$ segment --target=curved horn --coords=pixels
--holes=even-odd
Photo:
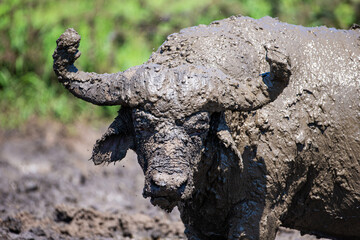
[[[208,94],[208,104],[204,106],[204,110],[213,111],[231,110],[242,111],[246,111],[255,110],[275,100],[288,84],[291,74],[291,65],[289,57],[284,52],[274,48],[265,48],[266,52],[266,60],[270,66],[270,72],[262,74],[257,77],[250,77],[240,80],[229,76],[219,70],[212,74],[212,78],[213,80],[208,83],[213,84],[213,94]],[[215,95],[216,103],[211,100]]]
[[[81,37],[74,29],[70,28],[63,33],[56,42],[57,42],[57,47],[54,52],[53,56],[54,62],[53,68],[60,82],[75,96],[91,103],[99,105],[120,105],[132,107],[138,105],[141,100],[132,93],[133,88],[137,88],[141,86],[136,83],[137,79],[132,77],[139,68],[139,66],[131,68],[125,71],[112,74],[99,74],[80,71],[73,65],[76,59],[80,58],[80,53],[78,49]]]
[[[112,74],[101,74],[79,71],[73,64],[80,56],[78,49],[80,41],[80,35],[73,29],[68,29],[57,39],[57,47],[53,55],[54,63],[54,70],[60,82],[74,95],[86,101],[99,105],[121,105],[129,107],[134,107],[148,103],[148,108],[153,108],[157,111],[166,112],[177,104],[179,108],[173,111],[191,112],[203,109],[211,112],[229,110],[247,111],[256,109],[274,100],[287,85],[290,75],[290,62],[287,56],[277,49],[266,48],[267,55],[266,59],[270,65],[270,72],[259,77],[239,80],[226,74],[219,69],[209,68],[202,66],[181,65],[173,68],[149,63],[144,65],[131,68],[125,71]]]

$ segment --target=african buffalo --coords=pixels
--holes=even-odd
[[[124,158],[128,149],[134,150],[145,175],[144,197],[150,197],[152,203],[168,211],[178,205],[189,239],[274,239],[280,225],[320,236],[330,236],[335,239],[351,239],[360,238],[360,28],[356,25],[349,31],[323,27],[310,28],[288,24],[269,17],[256,20],[247,17],[237,16],[204,25],[188,28],[169,36],[159,49],[142,65],[115,74],[99,74],[79,71],[73,64],[80,55],[78,49],[80,37],[74,29],[68,29],[57,41],[57,47],[53,55],[55,72],[60,82],[75,96],[97,105],[122,105],[118,116],[100,140],[95,144],[92,157],[95,164],[118,161]]]

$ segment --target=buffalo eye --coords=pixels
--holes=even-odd
[[[183,125],[186,131],[189,135],[200,135],[206,133],[208,130],[210,125],[209,124],[209,117],[207,113],[203,112],[201,113],[199,113],[192,116],[185,120],[184,125]]]
[[[148,112],[137,109],[134,109],[133,112],[132,116],[133,120],[133,124],[136,134],[141,136],[142,135],[149,135],[155,131],[155,126],[158,121],[158,119],[150,113]]]
[[[154,129],[153,123],[152,125],[151,122],[142,120],[144,121],[135,121],[134,124],[135,133],[138,135],[149,135],[154,132],[155,127]]]

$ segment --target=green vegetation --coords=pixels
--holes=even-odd
[[[310,26],[323,25],[347,29],[351,24],[360,20],[360,0],[333,0],[330,5],[326,0],[227,0],[155,0],[95,0],[91,1],[83,0],[1,0],[0,8],[0,127],[17,127],[33,116],[38,117],[55,118],[67,123],[81,118],[93,118],[114,117],[118,107],[96,107],[70,96],[57,81],[52,69],[52,54],[56,45],[55,41],[66,28],[72,27],[76,29],[83,38],[80,49],[84,55],[77,62],[77,66],[84,71],[113,72],[126,69],[132,66],[142,64],[161,44],[168,34],[178,31],[182,28],[200,24],[208,24],[212,21],[239,14],[247,15],[255,18],[259,18],[267,15],[276,16],[283,21]]]

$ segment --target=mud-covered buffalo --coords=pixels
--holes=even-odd
[[[146,63],[115,74],[99,74],[79,71],[73,64],[80,55],[78,50],[80,37],[74,29],[68,29],[57,41],[57,47],[54,53],[54,69],[61,83],[74,95],[86,101],[99,105],[122,105],[118,115],[107,131],[94,147],[92,158],[95,164],[118,161],[124,158],[128,149],[134,149],[145,176],[144,197],[150,198],[151,202],[170,212],[177,205],[186,228],[185,233],[189,239],[274,239],[278,228],[282,226],[298,229],[305,233],[342,239],[360,238],[360,30],[355,26],[349,31],[323,27],[310,28],[288,24],[269,17],[256,20],[246,17],[238,16],[195,27],[188,28],[171,35],[167,39]]]

